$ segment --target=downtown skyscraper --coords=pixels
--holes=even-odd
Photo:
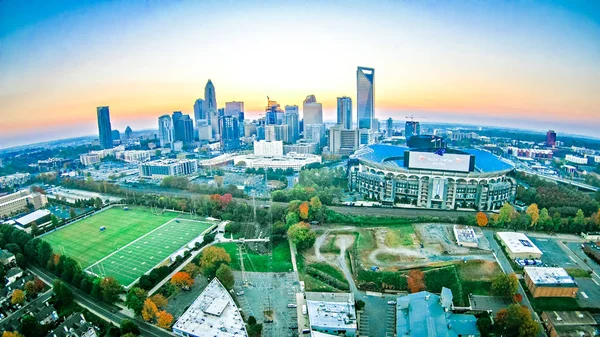
[[[357,121],[359,129],[371,129],[375,128],[374,117],[374,69],[365,67],[357,67]]]
[[[112,132],[110,119],[109,106],[103,106],[101,107],[97,107],[97,117],[99,133],[99,140],[100,146],[104,149],[109,149],[113,147]]]
[[[194,122],[197,128],[198,124],[198,120],[205,120],[206,118],[206,113],[204,109],[204,100],[200,98],[198,98],[195,102],[193,107],[194,111]]]
[[[214,138],[218,138],[219,134],[219,119],[215,88],[211,80],[209,79],[205,87],[205,96],[203,104],[203,113],[209,124],[212,128],[212,133]]]
[[[322,104],[317,102],[315,95],[308,95],[303,103],[303,113],[304,125],[313,124],[317,125],[318,124],[323,124],[323,115]]]
[[[299,138],[300,131],[299,124],[299,110],[297,105],[285,105],[285,111],[283,117],[283,124],[288,126],[288,139],[290,143],[295,143]]]
[[[173,141],[173,137],[172,122],[170,115],[164,115],[158,118],[158,136],[160,143],[160,147],[164,147],[167,145],[171,145]]]
[[[337,97],[337,124],[341,124],[344,129],[352,129],[352,101],[350,97],[343,96],[345,97]]]
[[[183,115],[180,110],[172,113],[172,139],[175,141],[180,141],[184,144],[188,144],[194,140],[194,131],[193,133],[194,126],[192,121],[189,115]]]

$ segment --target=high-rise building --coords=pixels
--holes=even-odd
[[[216,95],[216,91],[214,86],[211,80],[209,79],[205,87],[205,96],[203,104],[203,113],[208,121],[212,128],[212,133],[214,138],[218,138],[219,132],[218,108],[217,104]]]
[[[158,135],[161,147],[165,147],[172,144],[173,140],[173,136],[172,123],[171,116],[167,115],[164,115],[158,118],[159,130]]]
[[[226,102],[225,105],[225,110],[224,115],[227,116],[232,116],[238,118],[239,122],[244,120],[244,102],[232,101],[234,102]]]
[[[120,131],[115,129],[111,131],[111,137],[113,141],[120,141],[121,137]]]
[[[184,144],[188,144],[194,140],[193,122],[188,114],[184,115],[179,111],[177,111],[172,113],[172,120],[173,128],[172,126],[173,134],[173,141],[180,141]]]
[[[350,155],[358,149],[360,140],[359,129],[345,129],[341,124],[337,124],[329,129],[329,151],[334,154],[346,155]]]
[[[112,131],[111,126],[109,108],[108,106],[103,106],[101,107],[97,107],[97,117],[99,133],[99,140],[100,146],[104,149],[109,149],[113,147]]]
[[[198,131],[198,137],[200,141],[209,141],[213,139],[212,134],[212,129],[207,120],[198,120],[197,123],[198,123],[197,127]]]
[[[358,128],[365,129],[374,129],[374,68],[358,67],[357,70],[357,116]]]
[[[234,150],[240,148],[240,123],[237,117],[231,116],[220,116],[221,144],[221,148],[226,151]]]
[[[133,135],[132,137],[132,128],[131,130],[130,126],[127,126],[125,130],[125,139],[128,140],[132,139]]]
[[[556,139],[557,135],[555,131],[553,130],[549,130],[546,135],[546,146],[550,147],[554,147],[556,144]]]
[[[322,142],[324,134],[324,125],[322,124],[305,124],[304,135],[304,137],[307,141],[317,143],[319,147],[322,145]]]
[[[264,132],[265,134],[264,139],[267,141],[282,141],[288,143],[289,141],[288,134],[289,136],[288,129],[288,125],[266,125],[264,128]]]
[[[283,141],[254,141],[254,155],[261,156],[283,156]]]
[[[342,125],[343,128],[348,129],[352,129],[352,101],[350,97],[343,96],[345,97],[337,97],[337,123]]]
[[[388,118],[386,124],[386,136],[389,138],[393,136],[393,120],[392,118]]]
[[[411,137],[420,135],[420,123],[415,121],[406,121],[405,126],[405,137],[407,140]]]
[[[321,103],[317,103],[315,95],[310,95],[306,97],[303,103],[303,117],[305,125],[310,124],[323,124],[323,116],[322,105]]]
[[[206,112],[203,110],[204,100],[200,98],[199,98],[195,101],[194,106],[194,122],[197,128],[198,126],[198,120],[205,120],[206,118]]]
[[[299,138],[300,131],[299,130],[299,114],[297,105],[285,105],[285,112],[283,118],[283,124],[288,126],[288,138],[290,143],[296,142]]]
[[[266,125],[276,125],[281,124],[282,120],[283,111],[281,109],[279,104],[275,101],[268,99],[268,103],[265,109],[265,117]]]

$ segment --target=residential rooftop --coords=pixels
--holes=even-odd
[[[177,334],[181,335],[200,336],[212,336],[227,337],[231,336],[240,337],[247,336],[245,325],[238,308],[228,292],[216,277],[214,278],[200,295],[177,321],[173,327],[173,331]]]

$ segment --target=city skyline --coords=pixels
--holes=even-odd
[[[219,92],[218,103],[244,101],[246,119],[255,119],[264,109],[264,97],[268,95],[284,105],[300,105],[307,95],[314,94],[323,105],[324,121],[336,120],[336,97],[347,96],[356,101],[356,66],[377,68],[375,95],[375,118],[401,120],[411,114],[433,121],[506,126],[598,136],[600,99],[595,93],[600,91],[600,5],[571,2],[568,7],[543,4],[490,2],[484,5],[455,1],[451,6],[438,3],[373,3],[362,13],[367,3],[355,3],[342,9],[333,4],[256,6],[209,3],[200,4],[184,2],[169,4],[127,3],[67,4],[40,6],[33,12],[14,3],[0,5],[0,46],[6,46],[0,57],[0,94],[3,103],[0,109],[0,148],[53,139],[96,134],[98,129],[93,112],[98,106],[110,106],[112,127],[122,131],[130,124],[134,130],[155,128],[158,116],[178,111],[194,115],[193,103],[203,95],[207,79],[211,79]],[[186,18],[202,10],[216,14],[230,13],[210,24],[192,23]],[[273,43],[283,54],[280,59],[263,60],[252,52],[264,49]],[[281,32],[272,32],[270,25],[257,19],[266,11],[272,15]],[[298,41],[313,41],[316,54],[298,47]],[[197,41],[213,46],[215,52],[203,55]],[[139,17],[121,21],[132,10],[139,11]],[[319,14],[303,23],[304,14],[314,10]],[[174,26],[168,22],[174,18],[186,24]],[[232,50],[244,51],[234,57],[229,54]],[[289,28],[300,22],[302,30]],[[103,13],[112,25],[104,25]],[[292,48],[297,52],[283,53]]]

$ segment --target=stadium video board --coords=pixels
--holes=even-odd
[[[410,151],[408,154],[408,168],[413,169],[436,170],[460,172],[469,172],[473,170],[474,166],[474,158],[468,154],[459,154],[445,153],[441,155],[432,152]]]

